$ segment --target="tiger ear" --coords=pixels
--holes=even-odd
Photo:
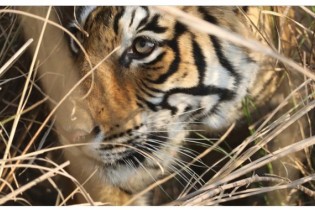
[[[84,27],[86,20],[92,11],[96,9],[96,6],[74,6],[73,9],[73,16],[71,20],[70,24],[68,24],[68,28],[71,32],[76,38],[78,40],[73,39],[73,37],[69,37],[71,50],[74,54],[78,54],[80,49],[78,43],[83,43],[84,39],[84,38],[88,36],[88,34],[84,29]]]
[[[69,24],[68,29],[76,39],[75,39],[71,36],[69,36],[70,47],[72,52],[75,54],[78,54],[80,50],[79,44],[77,43],[83,43],[83,36],[84,36],[76,22],[73,22]]]

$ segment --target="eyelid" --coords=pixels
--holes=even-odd
[[[132,40],[136,40],[138,38],[143,38],[154,43],[156,46],[161,46],[165,43],[163,41],[159,41],[148,36],[142,35],[136,37]]]

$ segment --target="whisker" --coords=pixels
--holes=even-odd
[[[190,168],[189,167],[185,167],[185,163],[184,165],[181,161],[177,161],[176,159],[175,163],[179,168],[172,166],[174,168],[173,171],[179,175],[186,183],[186,185],[192,181],[190,180],[196,180],[202,187],[205,183],[205,182],[201,177],[200,179],[199,175]],[[188,179],[188,177],[183,173],[187,173],[190,177],[190,179]],[[196,190],[198,189],[194,187],[195,191]],[[180,170],[183,169],[185,170]]]
[[[172,165],[168,166],[170,167],[168,168],[178,175],[174,177],[174,179],[179,183],[180,183],[181,186],[185,188],[187,185],[187,183],[189,183],[191,179],[196,179],[198,175],[196,173],[192,174],[190,172],[186,171],[186,169],[182,171],[179,170],[179,169]],[[184,173],[186,172],[190,177],[190,180]],[[181,182],[184,181],[185,183]],[[197,190],[197,188],[194,189]],[[177,177],[178,176],[178,179]]]
[[[134,150],[142,155],[147,157],[152,160],[158,165],[161,170],[162,174],[164,174],[164,170],[162,166],[159,162],[155,160],[153,156],[133,146],[125,144],[118,143],[115,143],[111,145],[115,145],[124,146],[130,148]],[[100,145],[107,144],[104,142],[102,142]]]
[[[177,170],[174,166],[170,165],[167,166],[167,171],[172,170],[170,171],[175,171]],[[176,177],[173,178],[183,187],[185,187],[185,184],[184,184]],[[159,160],[160,161],[164,161],[159,157],[157,156],[153,153],[153,156],[155,156],[155,158]],[[183,175],[179,174],[179,175],[184,181],[185,179],[185,177],[181,177]],[[152,150],[149,148],[147,148],[143,146],[142,147],[147,150]]]
[[[159,130],[160,131],[152,130],[148,130],[144,131],[134,131],[142,134],[145,133],[167,133],[170,131],[164,130],[166,131],[162,130],[161,131]],[[207,130],[184,130],[186,129],[177,130],[173,129],[172,131],[176,131],[181,132],[181,131],[190,132],[203,132]]]
[[[185,167],[187,163],[182,160],[172,156],[169,156],[167,152],[166,154],[163,154],[164,158],[165,156],[167,157],[174,160],[174,163],[181,167],[181,168],[185,168],[184,171],[188,173],[191,177],[195,177],[196,175],[196,174],[192,169],[188,168]],[[184,181],[188,182],[190,180],[187,177],[182,174],[178,173],[178,174]],[[145,149],[153,151],[151,150],[154,150],[149,147],[146,147],[143,145],[141,146]],[[175,167],[176,168],[173,168],[173,171],[181,171],[179,170]],[[158,156],[155,156],[162,161]],[[174,167],[175,166],[168,166],[170,167]],[[153,148],[155,147],[153,146],[152,146]]]
[[[196,145],[201,145],[205,147],[209,147],[211,143],[210,141],[216,141],[220,139],[212,139],[196,138],[185,138],[181,141],[186,142],[190,142]],[[172,140],[172,138],[167,136],[164,136],[155,134],[151,134],[149,135],[154,137],[161,138],[168,140]],[[199,141],[207,141],[210,143],[204,143]]]
[[[178,153],[182,155],[193,159],[194,157],[198,155],[199,154],[195,151],[190,149],[191,148],[187,148],[180,146],[176,145],[172,145],[164,142],[159,141],[159,140],[150,139],[146,141],[150,142],[157,143],[157,142],[166,147],[171,148],[169,147],[174,148],[178,150]],[[203,166],[207,167],[204,163],[199,160],[195,162],[197,162],[201,164],[202,165],[197,165],[193,164],[194,166],[199,167],[203,167]],[[187,161],[181,160],[184,162],[182,163],[190,163]],[[151,145],[149,145],[153,147],[155,146]]]
[[[198,184],[199,184],[199,183],[196,179],[194,183],[193,183],[185,189],[182,192],[178,197],[179,198],[186,195],[191,189],[195,189],[195,187],[194,186]],[[219,163],[223,160],[222,159],[218,161],[217,162],[217,163],[208,168],[201,174],[200,174],[198,178],[202,178],[204,176],[208,173],[210,172],[208,171],[213,171],[215,174],[216,172],[217,171],[213,170],[213,166],[214,167]]]
[[[151,175],[150,171],[147,170],[145,166],[140,162],[142,161],[140,161],[136,158],[135,158],[138,163],[146,172],[154,181],[156,183],[157,182],[156,178],[154,178],[152,174]],[[171,197],[164,189],[160,184],[159,187],[165,194],[166,195],[167,195],[169,199],[173,199]]]

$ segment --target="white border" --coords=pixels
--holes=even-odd
[[[48,206],[25,206],[21,207],[13,206],[1,206],[1,210],[21,210],[21,208],[24,210],[44,210],[59,209],[82,210],[127,210],[144,210],[148,209],[161,210],[253,210],[251,209],[260,210],[310,210],[314,209],[314,206],[254,206],[256,207],[250,206],[123,206],[125,207],[117,206],[64,206],[60,207]]]
[[[224,6],[231,5],[277,5],[277,6],[284,5],[291,5],[295,6],[302,5],[311,5],[315,6],[315,0],[265,0],[261,1],[257,0],[256,1],[250,0],[153,0],[140,0],[96,0],[39,0],[1,0],[0,4],[1,6],[12,5],[12,6],[19,5],[38,5],[36,6],[51,5],[65,6],[74,5],[198,5],[202,6],[207,5],[215,5],[219,6],[224,5]],[[192,207],[169,207],[171,206],[163,207],[105,207],[73,206],[68,208],[73,208],[82,210],[99,208],[108,210],[115,209],[133,209],[138,210],[151,208],[166,209],[171,209],[178,208],[188,210],[192,210]],[[259,207],[255,207],[256,210],[261,209],[275,210],[276,209],[291,209],[289,210],[298,209],[315,209],[311,206],[296,207],[292,206],[280,207],[271,206]],[[250,206],[243,207],[219,206],[215,206],[213,207],[193,207],[193,209],[203,209],[207,208],[216,209],[225,209],[240,210],[246,208],[250,210],[254,208]],[[36,209],[42,209],[57,208],[55,207],[23,207],[23,209],[28,209],[32,210]],[[21,207],[16,207],[12,206],[8,207],[2,206],[1,210],[21,209]]]
[[[12,1],[8,0],[1,0],[0,5],[50,5],[66,6],[73,5],[226,5],[224,6],[231,5],[268,5],[272,6],[287,5],[315,5],[315,1],[313,0],[265,0],[261,1],[257,0],[256,1],[250,0],[131,0],[72,0],[16,0]]]

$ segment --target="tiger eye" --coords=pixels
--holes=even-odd
[[[150,40],[143,37],[139,37],[135,39],[133,43],[133,52],[140,55],[145,56],[149,55],[154,49],[155,47],[155,43]]]

